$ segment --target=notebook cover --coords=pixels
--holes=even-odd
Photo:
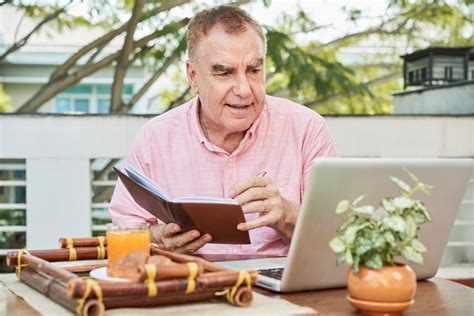
[[[236,228],[239,223],[245,222],[245,218],[241,206],[237,204],[214,203],[198,202],[177,202],[167,201],[157,196],[148,189],[135,181],[127,175],[119,170],[114,168],[120,179],[135,201],[142,207],[165,223],[173,222],[179,224],[183,232],[196,229],[202,234],[210,234],[213,238],[211,243],[228,244],[250,244],[250,238],[248,231],[240,231]]]

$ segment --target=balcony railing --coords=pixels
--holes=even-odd
[[[18,234],[17,245],[31,249],[57,247],[58,238],[64,236],[72,237],[97,235],[103,232],[105,223],[109,220],[106,209],[116,180],[111,172],[97,175],[97,171],[113,159],[119,159],[125,156],[133,137],[138,130],[151,117],[126,115],[106,116],[36,115],[0,115],[0,171],[15,163],[16,169],[21,165],[24,171],[24,179],[0,178],[0,193],[8,188],[26,188],[25,201],[6,199],[0,200],[0,212],[23,212],[23,224],[4,222],[0,224],[0,236]],[[394,116],[348,117],[328,117],[327,121],[339,155],[343,157],[437,157],[474,158],[474,118],[470,116]],[[474,179],[470,180],[443,261],[444,266],[467,264],[471,270],[474,264]],[[22,245],[20,237],[26,235],[26,244]],[[0,254],[7,250],[0,249]]]

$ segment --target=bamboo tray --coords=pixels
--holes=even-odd
[[[143,273],[143,278],[136,282],[115,282],[97,281],[87,277],[81,277],[78,273],[86,273],[105,264],[88,264],[61,268],[51,263],[64,261],[98,260],[107,258],[106,240],[102,237],[90,238],[60,238],[60,249],[9,252],[6,257],[8,266],[16,266],[17,277],[23,282],[63,306],[79,315],[103,315],[106,309],[129,307],[140,307],[193,302],[216,299],[221,301],[225,300],[232,305],[243,307],[249,306],[253,300],[252,287],[257,281],[257,271],[240,271],[228,270],[213,264],[201,258],[174,253],[160,249],[155,245],[151,243],[151,255],[157,254],[165,256],[178,263],[171,272],[165,269],[146,269]],[[169,278],[168,272],[176,276],[176,268],[180,277]]]

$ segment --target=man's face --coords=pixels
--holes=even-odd
[[[228,134],[246,131],[262,112],[265,96],[264,45],[263,41],[252,27],[248,26],[246,31],[242,33],[230,34],[226,33],[221,25],[216,25],[210,31],[198,44],[195,51],[195,55],[187,64],[187,74],[193,91],[197,93],[201,102],[200,121],[204,130]]]

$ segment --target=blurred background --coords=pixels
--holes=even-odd
[[[176,107],[193,97],[185,78],[185,27],[193,13],[215,4],[232,4],[241,6],[263,25],[268,41],[266,64],[268,94],[288,98],[325,115],[340,155],[350,157],[441,157],[474,158],[474,2],[470,0],[388,0],[356,1],[328,0],[298,1],[145,1],[141,0],[105,1],[4,1],[0,3],[0,237],[0,255],[11,249],[56,247],[58,237],[101,235],[109,218],[107,208],[116,179],[111,167],[120,166],[135,132],[151,117]],[[474,278],[474,182],[471,178],[443,259],[444,275],[457,278]]]

